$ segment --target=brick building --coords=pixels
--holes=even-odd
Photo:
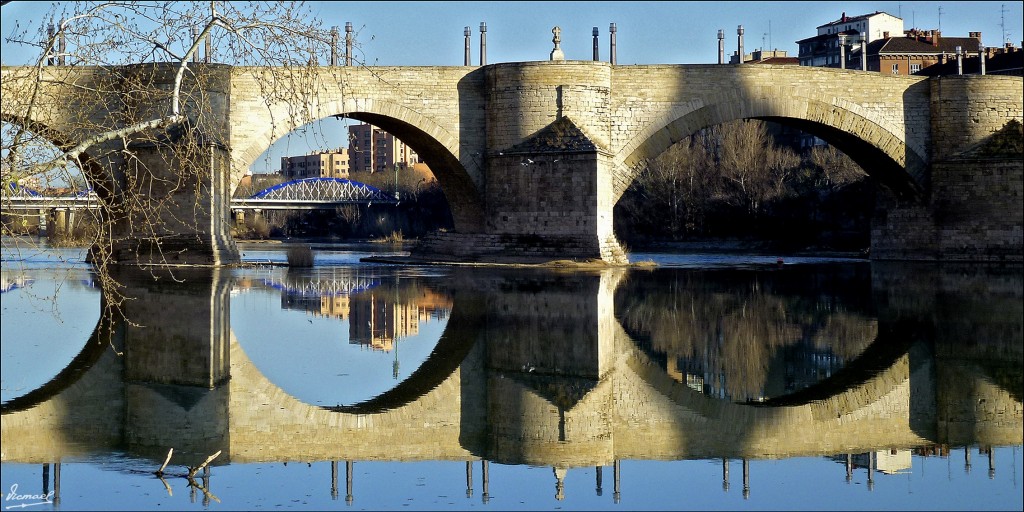
[[[321,177],[348,178],[350,171],[349,152],[345,147],[332,150],[322,151],[299,156],[282,157],[280,172],[282,176],[289,180],[296,179]]]
[[[386,171],[410,166],[419,161],[418,155],[404,143],[389,133],[366,123],[349,126],[349,140],[350,170],[357,173]]]
[[[970,32],[968,37],[942,37],[941,32],[936,30],[924,31],[913,29],[906,32],[903,36],[890,37],[888,32],[884,38],[872,42],[867,45],[867,70],[896,75],[906,75],[917,74],[929,67],[951,61],[955,62],[958,47],[963,58],[970,57],[976,59],[980,52],[984,51],[980,32]],[[954,67],[953,74],[957,73]]]

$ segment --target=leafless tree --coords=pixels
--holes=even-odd
[[[663,223],[663,229],[673,236],[679,236],[684,233],[700,231],[708,206],[717,193],[718,175],[714,164],[712,146],[714,142],[708,131],[703,131],[672,146],[648,164],[645,170],[638,176],[636,185],[642,191],[643,201],[635,207],[657,215],[657,219],[651,218],[646,221]],[[658,208],[649,208],[645,205],[656,204]]]
[[[800,158],[794,151],[786,147],[777,147],[764,122],[756,120],[729,122],[721,127],[721,141],[719,157],[719,166],[722,177],[733,184],[739,191],[739,196],[751,213],[756,215],[766,201],[782,197],[786,192],[785,184],[790,176],[800,165]]]
[[[810,162],[821,169],[820,182],[819,186],[832,190],[837,189],[854,182],[862,180],[866,177],[866,173],[850,158],[830,145],[812,147],[810,154]]]
[[[27,22],[3,39],[5,60],[24,51],[24,65],[3,67],[3,136],[1,180],[8,191],[8,184],[37,179],[43,184],[76,182],[75,174],[81,172],[102,200],[100,231],[90,253],[109,304],[116,306],[119,286],[108,270],[119,258],[111,249],[127,238],[149,241],[154,248],[173,231],[188,232],[189,225],[204,216],[180,214],[180,205],[194,196],[195,209],[203,209],[198,199],[209,192],[211,166],[200,164],[215,145],[224,145],[224,120],[214,113],[217,102],[223,101],[224,64],[234,66],[232,73],[250,69],[269,103],[284,99],[292,106],[281,126],[298,126],[313,120],[308,99],[316,93],[318,76],[313,67],[329,62],[331,35],[302,2],[111,2],[58,2],[44,19]],[[43,151],[41,141],[52,143],[50,152]],[[170,166],[174,174],[161,171]]]

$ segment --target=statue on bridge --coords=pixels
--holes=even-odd
[[[551,30],[554,35],[552,40],[554,45],[554,47],[550,55],[550,60],[553,61],[560,60],[564,60],[564,54],[560,47],[560,40],[561,42],[560,34],[561,30],[559,26],[556,26]]]

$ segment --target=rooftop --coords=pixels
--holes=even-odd
[[[841,17],[837,20],[818,26],[819,29],[825,27],[871,18],[871,17],[883,14],[893,16],[883,11],[876,11],[872,13],[850,17],[848,17],[844,11]]]

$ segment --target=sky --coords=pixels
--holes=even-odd
[[[717,32],[724,29],[727,55],[737,49],[737,25],[745,26],[744,46],[746,53],[759,48],[784,50],[794,57],[797,53],[796,41],[816,35],[816,27],[839,19],[843,13],[853,16],[881,11],[903,18],[905,28],[940,29],[944,35],[966,37],[969,32],[980,31],[986,46],[1002,46],[1004,31],[1009,41],[1020,48],[1024,34],[1024,15],[1021,1],[960,2],[861,2],[650,2],[636,1],[450,2],[309,2],[314,14],[322,19],[326,27],[337,26],[343,31],[346,22],[351,22],[356,32],[357,56],[367,64],[412,66],[463,65],[464,29],[470,26],[472,64],[479,64],[479,23],[487,23],[487,63],[547,60],[553,47],[551,30],[556,25],[561,28],[561,46],[567,60],[591,60],[594,26],[599,30],[600,58],[605,61],[609,55],[609,23],[617,25],[617,64],[717,64]],[[42,23],[50,3],[14,1],[2,7],[1,33],[6,39],[15,23]],[[28,59],[2,42],[3,64],[22,64]],[[295,143],[290,154],[303,154],[308,144],[331,147],[335,140]],[[280,163],[276,156],[262,160],[274,168]]]
[[[323,19],[325,26],[353,24],[366,63],[381,65],[463,65],[464,27],[472,29],[472,64],[479,64],[479,23],[487,22],[487,63],[546,60],[552,48],[552,26],[561,27],[562,48],[568,60],[590,60],[592,56],[592,29],[598,27],[601,58],[607,60],[609,48],[609,23],[616,22],[618,64],[689,64],[717,62],[717,30],[725,30],[727,54],[736,50],[736,29],[739,24],[745,27],[745,49],[780,49],[796,55],[796,41],[816,34],[816,27],[835,20],[845,12],[851,16],[881,11],[904,18],[905,28],[941,29],[944,35],[966,37],[968,32],[981,31],[986,46],[1002,45],[1002,17],[1009,40],[1019,47],[1024,34],[1021,1],[967,2],[861,2],[645,2],[641,1],[547,2],[308,2],[314,14]],[[49,2],[14,1],[2,7],[2,36],[8,36],[15,22],[43,23]],[[19,64],[5,41],[2,56],[5,64]]]

